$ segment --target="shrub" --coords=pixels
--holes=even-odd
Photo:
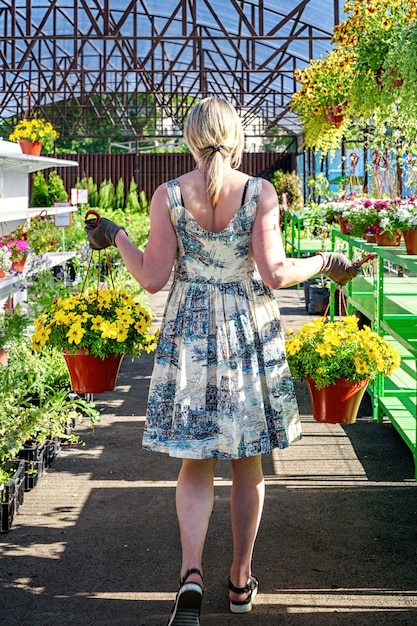
[[[276,170],[271,177],[270,181],[276,189],[278,196],[281,202],[283,192],[287,194],[288,210],[293,211],[302,209],[304,202],[301,182],[295,172],[290,173],[280,170]]]

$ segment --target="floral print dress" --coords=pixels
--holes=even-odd
[[[169,293],[155,357],[155,363],[150,386],[143,446],[149,450],[168,453],[174,457],[197,459],[216,458],[229,460],[269,453],[275,448],[284,448],[301,436],[297,402],[286,358],[278,305],[270,289],[262,282],[252,257],[251,234],[262,184],[260,178],[249,178],[247,185],[247,198],[225,229],[217,233],[203,229],[184,207],[178,180],[168,181],[167,188],[171,205],[171,218],[177,234],[178,248],[173,284]]]

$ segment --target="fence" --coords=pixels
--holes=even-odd
[[[64,182],[65,187],[68,191],[75,186],[77,180],[85,177],[91,177],[98,188],[104,180],[111,180],[116,187],[119,180],[123,179],[127,191],[132,178],[136,182],[138,191],[144,191],[147,197],[150,198],[155,189],[163,182],[179,176],[195,167],[195,161],[190,153],[154,153],[146,154],[140,153],[138,154],[62,154],[54,155],[61,159],[68,160],[77,160],[79,168],[56,168],[57,172]],[[240,170],[248,174],[264,176],[278,169],[289,171],[295,170],[295,153],[284,153],[267,152],[263,153],[244,153]]]

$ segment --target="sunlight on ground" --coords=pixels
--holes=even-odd
[[[279,605],[282,611],[289,613],[334,612],[372,612],[409,611],[412,607],[417,605],[417,593],[409,591],[359,588],[355,589],[334,590],[312,589],[299,590],[295,589],[286,590],[272,594],[258,594],[256,599],[254,615],[257,607],[264,604],[270,607]],[[143,593],[121,592],[104,592],[92,594],[79,594],[93,599],[145,601],[169,601],[174,599],[175,593],[163,593],[147,592]]]

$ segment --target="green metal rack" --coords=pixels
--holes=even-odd
[[[373,385],[368,388],[373,404],[373,416],[381,423],[384,416],[388,417],[413,454],[415,469],[415,478],[417,479],[417,307],[417,255],[407,255],[404,246],[384,247],[368,243],[361,239],[343,235],[336,229],[332,229],[332,244],[334,248],[338,239],[342,239],[348,244],[348,256],[354,261],[369,252],[376,252],[377,256],[360,275],[347,285],[346,290],[349,314],[356,310],[368,318],[374,330],[385,337],[399,350],[401,357],[401,366],[391,377],[379,376]]]
[[[320,251],[331,251],[331,239],[329,238],[324,241],[318,236],[314,236],[313,232],[309,232],[309,228],[313,218],[304,211],[286,211],[284,214],[283,234],[284,244],[286,252],[289,256],[298,258],[314,254]]]

